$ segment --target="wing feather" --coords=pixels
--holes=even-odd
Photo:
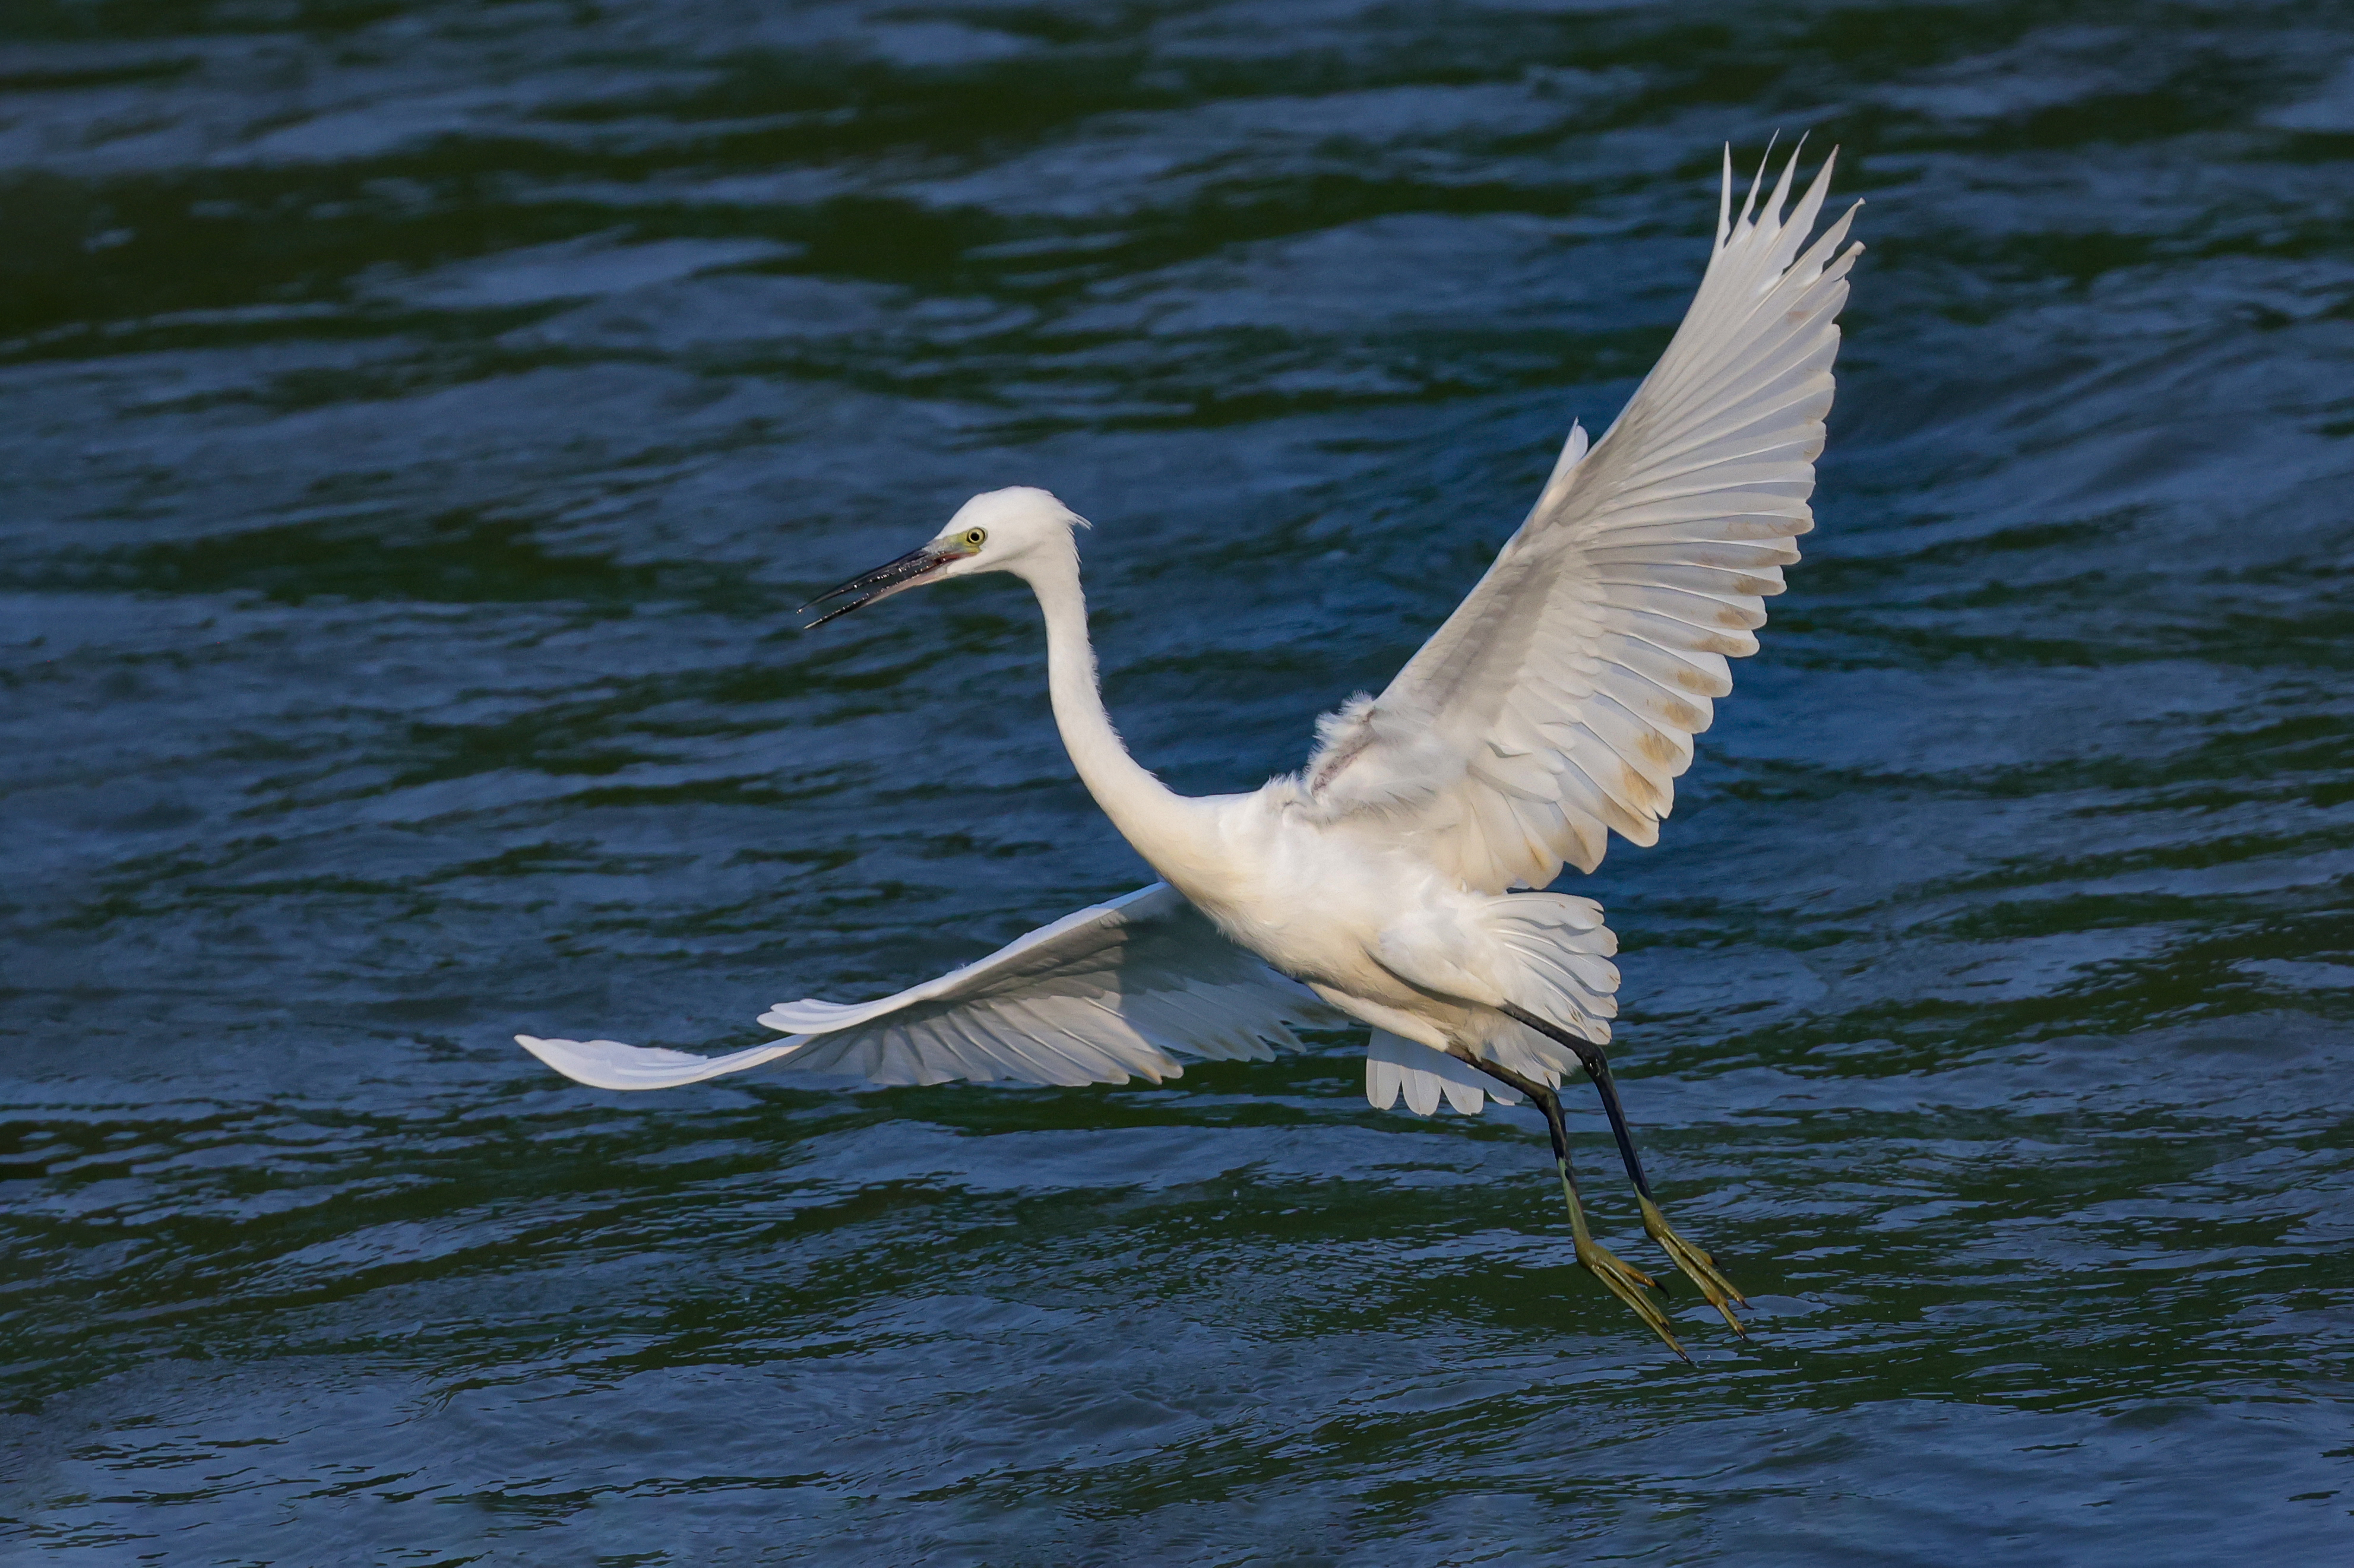
[[[1601,862],[1608,832],[1649,845],[1718,699],[1732,689],[1727,660],[1755,652],[1766,598],[1783,590],[1782,567],[1799,557],[1792,538],[1812,528],[1813,463],[1822,448],[1849,272],[1862,246],[1846,243],[1852,208],[1808,241],[1829,193],[1831,159],[1790,208],[1795,153],[1761,202],[1762,166],[1735,214],[1728,151],[1714,246],[1700,290],[1667,351],[1607,432],[1590,447],[1575,427],[1534,508],[1469,596],[1377,699],[1359,699],[1320,725],[1320,748],[1301,776],[1275,783],[1298,808],[1326,820],[1375,810],[1422,836],[1465,885],[1490,891],[1546,885],[1566,862],[1589,871]]]
[[[775,1005],[760,1021],[792,1034],[780,1042],[715,1058],[601,1041],[516,1038],[538,1058],[580,1082],[612,1089],[664,1088],[776,1062],[794,1070],[859,1076],[882,1085],[935,1084],[959,1079],[1068,1086],[1180,1076],[1179,1054],[1208,1058],[1262,1058],[1300,1045],[1291,1024],[1335,1022],[1336,1015],[1310,991],[1230,942],[1172,888],[1159,883],[1035,930],[971,965],[874,1001],[846,1005],[811,1000]]]

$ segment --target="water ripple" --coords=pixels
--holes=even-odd
[[[1620,1558],[1753,1564],[2168,1563],[2343,1555],[2354,1150],[2338,1109],[2354,1009],[2348,643],[2350,37],[2310,7],[1808,4],[1752,17],[1703,7],[1013,6],[42,4],[0,21],[1,401],[0,1056],[0,1541],[69,1561],[1425,1563]],[[1141,757],[1184,789],[1234,789],[1299,763],[1318,711],[1390,673],[1472,581],[1544,473],[1568,418],[1606,424],[1671,330],[1694,280],[1718,154],[1799,130],[1840,144],[1871,251],[1861,270],[1808,554],[1651,853],[1618,853],[1592,881],[1625,939],[1624,1077],[1665,1198],[1754,1292],[1758,1334],[1737,1343],[1681,1298],[1701,1373],[1667,1367],[1568,1264],[1532,1115],[1423,1121],[1369,1110],[1348,1035],[1279,1063],[1202,1065],[1159,1089],[845,1092],[739,1079],[629,1104],[557,1082],[504,1042],[517,1027],[709,1049],[766,1038],[748,1020],[781,996],[870,994],[946,967],[1145,874],[1072,779],[1045,712],[1034,616],[1002,585],[953,585],[801,641],[790,607],[914,538],[974,489],[1044,482],[1083,510],[1109,703]],[[1596,1182],[1605,1232],[1628,1238],[1632,1209]]]

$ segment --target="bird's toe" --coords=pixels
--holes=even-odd
[[[1689,1363],[1691,1358],[1672,1330],[1665,1314],[1646,1291],[1646,1287],[1658,1288],[1656,1280],[1591,1240],[1580,1239],[1576,1248],[1577,1261],[1653,1330],[1678,1356]]]
[[[1713,1256],[1681,1235],[1668,1221],[1656,1203],[1646,1198],[1639,1201],[1646,1232],[1666,1250],[1678,1267],[1691,1279],[1736,1332],[1745,1335],[1747,1330],[1733,1309],[1735,1305],[1746,1305],[1745,1298],[1716,1266]]]

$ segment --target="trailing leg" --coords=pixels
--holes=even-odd
[[[1545,1117],[1570,1216],[1577,1261],[1629,1307],[1688,1363],[1691,1358],[1673,1332],[1663,1311],[1644,1293],[1644,1287],[1658,1288],[1655,1279],[1630,1266],[1592,1238],[1571,1166],[1565,1124],[1557,1092],[1549,1086],[1523,1077],[1483,1060],[1472,1059],[1470,1065],[1531,1098]]]
[[[1605,1053],[1598,1045],[1575,1036],[1509,1002],[1501,1010],[1512,1019],[1558,1043],[1575,1054],[1597,1090],[1630,1181],[1636,1190],[1646,1229],[1738,1333],[1746,1330],[1732,1309],[1735,1304],[1745,1305],[1745,1299],[1716,1266],[1712,1255],[1677,1233],[1658,1206],[1641,1166]]]

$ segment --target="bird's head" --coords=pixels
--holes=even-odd
[[[996,570],[1023,574],[1036,564],[1074,558],[1073,530],[1089,525],[1046,490],[1020,485],[975,495],[960,509],[938,535],[913,551],[816,597],[803,609],[842,599],[811,624],[811,629],[916,586]]]

